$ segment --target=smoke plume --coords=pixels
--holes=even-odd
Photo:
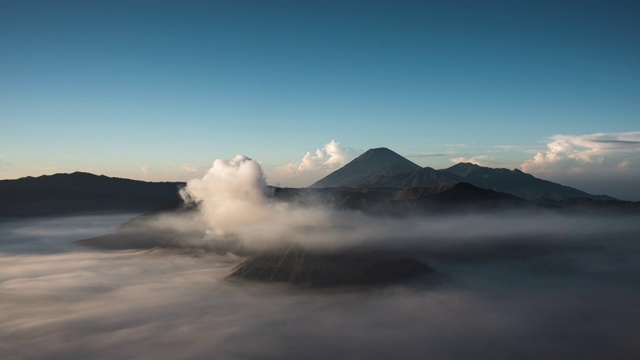
[[[235,237],[249,245],[256,247],[263,247],[278,241],[295,241],[300,229],[312,227],[316,228],[327,224],[327,212],[322,208],[304,208],[281,202],[272,201],[269,196],[271,190],[267,185],[262,169],[257,162],[243,155],[239,155],[228,161],[217,159],[203,178],[190,180],[180,194],[188,202],[194,202],[198,204],[205,222],[208,226],[208,235],[221,238]]]

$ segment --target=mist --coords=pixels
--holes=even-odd
[[[429,263],[448,278],[439,286],[422,287],[415,283],[367,289],[336,289],[314,290],[281,285],[228,280],[225,275],[242,259],[230,254],[223,256],[197,251],[158,249],[139,251],[98,251],[75,247],[69,242],[76,237],[77,217],[66,222],[59,218],[54,223],[48,220],[2,223],[2,235],[38,230],[34,237],[46,238],[49,229],[60,246],[48,253],[30,251],[25,244],[24,253],[8,252],[3,240],[0,254],[1,278],[0,348],[5,359],[81,359],[85,358],[182,359],[261,359],[392,358],[414,359],[432,357],[441,359],[522,357],[527,358],[636,358],[640,351],[636,337],[640,328],[640,288],[637,279],[640,274],[640,248],[637,244],[638,229],[628,226],[614,236],[590,238],[588,247],[550,248],[527,257],[490,257],[480,261],[447,257],[445,252],[431,258]],[[107,230],[116,218],[105,217],[103,223],[92,217],[95,232]],[[599,225],[589,218],[589,228],[577,232],[583,235]]]
[[[184,199],[198,206],[198,211],[157,214],[137,220],[146,227],[179,233],[199,228],[203,236],[183,240],[179,248],[151,244],[148,249],[107,251],[74,245],[74,240],[108,234],[135,214],[100,216],[0,221],[0,351],[3,359],[203,359],[364,359],[373,358],[392,359],[529,358],[636,359],[640,354],[640,282],[640,225],[637,216],[617,217],[512,211],[478,214],[393,218],[335,209],[318,198],[310,205],[274,201],[258,163],[241,155],[229,161],[217,161],[205,177],[190,181],[183,192]],[[437,271],[437,283],[429,275],[410,282],[387,286],[322,288],[255,282],[229,278],[230,271],[245,258],[232,252],[217,254],[207,250],[208,242],[222,238],[235,240],[254,251],[292,242],[309,249],[336,251],[366,249],[410,253]]]

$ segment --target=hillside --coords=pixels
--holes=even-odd
[[[80,172],[76,172],[69,174],[58,174],[35,177],[28,177],[12,180],[0,180],[0,216],[44,216],[80,213],[120,212],[123,211],[140,212],[149,210],[179,198],[178,189],[184,184],[172,182],[148,182],[110,177]]]
[[[512,170],[488,168],[469,163],[459,163],[449,168],[440,170],[441,173],[451,174],[459,177],[463,180],[479,187],[507,193],[528,199],[533,199],[544,198],[557,200],[561,199],[580,198],[587,198],[597,200],[612,200],[613,198],[603,195],[593,195],[577,189],[534,177],[517,169]]]

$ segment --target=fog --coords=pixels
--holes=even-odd
[[[398,219],[394,230],[411,229],[404,244],[418,243],[415,227],[433,232],[421,241],[441,244],[421,252],[424,260],[447,279],[440,285],[421,286],[421,282],[366,289],[341,288],[320,290],[225,279],[231,268],[242,259],[231,254],[222,256],[191,249],[153,249],[141,251],[97,251],[72,245],[74,239],[106,233],[133,215],[14,220],[0,223],[0,351],[3,359],[178,359],[316,359],[337,358],[452,359],[469,358],[636,359],[640,353],[640,284],[640,248],[637,243],[640,228],[634,218],[621,219],[496,216],[490,224],[490,216],[455,217],[426,221],[412,220],[414,228]],[[389,223],[378,226],[354,240],[357,244]],[[448,233],[448,241],[458,241],[457,245],[443,246],[447,241],[430,241]],[[517,252],[509,245],[520,245],[526,251]],[[473,247],[474,242],[492,245]],[[346,231],[355,235],[354,225]],[[383,242],[385,236],[373,237]]]
[[[151,234],[178,234],[179,248],[167,243],[148,241],[146,250],[102,251],[79,246],[73,241],[110,233],[135,214],[6,220],[0,222],[0,351],[1,359],[330,359],[407,359],[526,358],[637,359],[640,355],[640,223],[637,216],[613,217],[508,211],[479,214],[393,218],[337,210],[317,200],[306,206],[274,201],[258,163],[239,155],[230,161],[217,160],[204,178],[191,180],[182,194],[187,201],[197,204],[200,211],[167,213],[139,218],[136,223]],[[206,250],[215,239],[233,239],[252,252],[291,242],[310,250],[354,250],[401,251],[423,261],[437,272],[410,282],[389,286],[312,289],[308,287],[233,279],[226,277],[244,258],[228,251],[224,256]]]

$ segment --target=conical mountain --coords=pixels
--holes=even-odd
[[[359,187],[363,184],[369,184],[373,183],[382,176],[388,176],[396,174],[421,170],[420,166],[416,164],[387,148],[375,148],[367,151],[341,168],[337,170],[310,186],[316,188],[339,187]]]

